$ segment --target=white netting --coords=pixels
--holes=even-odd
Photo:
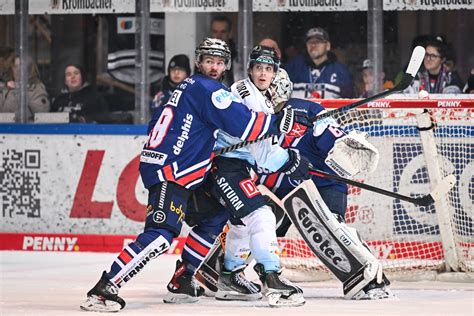
[[[441,271],[445,269],[445,262],[462,271],[474,271],[473,261],[474,253],[474,165],[473,112],[474,100],[455,101],[439,100],[420,101],[382,100],[369,105],[382,108],[369,108],[354,110],[341,114],[336,118],[346,130],[356,129],[368,132],[370,136],[369,140],[380,150],[380,161],[376,171],[372,174],[355,179],[381,188],[402,194],[417,197],[430,193],[433,188],[427,166],[427,160],[436,161],[441,176],[454,174],[457,180],[453,189],[447,194],[446,201],[426,207],[422,207],[350,186],[346,222],[357,229],[362,238],[366,240],[376,256],[383,262],[384,270],[398,272]],[[307,247],[293,226],[285,238],[281,239],[283,265],[302,272],[327,271]],[[416,114],[427,108],[436,124],[434,131],[434,150],[426,149],[421,139],[417,124]],[[335,107],[350,103],[350,100],[321,100],[326,108]],[[439,214],[445,214],[447,221],[448,238],[440,233]]]

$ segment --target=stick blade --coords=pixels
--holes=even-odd
[[[451,174],[446,177],[440,181],[433,191],[430,194],[435,202],[441,199],[448,191],[452,189],[456,182],[456,177],[452,174]]]
[[[413,51],[406,72],[414,78],[418,72],[425,55],[425,48],[421,46],[416,46]]]

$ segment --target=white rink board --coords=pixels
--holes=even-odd
[[[163,303],[162,299],[166,293],[166,285],[172,274],[176,256],[166,255],[155,260],[121,291],[120,295],[126,300],[127,306],[117,315],[291,315],[328,315],[332,316],[347,315],[415,315],[419,316],[452,315],[473,315],[474,289],[472,283],[433,282],[394,282],[392,289],[396,296],[394,299],[378,301],[347,301],[342,298],[342,286],[336,281],[322,282],[298,283],[304,290],[306,301],[304,306],[292,308],[269,308],[264,300],[256,302],[224,302],[207,297],[194,304],[171,305]],[[97,281],[103,269],[107,269],[114,258],[115,254],[21,252],[3,251],[0,255],[0,312],[1,316],[20,315],[103,315],[98,313],[86,313],[79,310],[79,305],[85,298],[86,293]]]
[[[135,235],[143,229],[142,219],[145,213],[147,195],[138,173],[138,158],[146,136],[124,135],[47,135],[3,134],[0,155],[2,162],[0,172],[11,177],[3,180],[0,196],[8,197],[8,204],[1,204],[2,224],[2,232],[61,233],[86,234],[116,234]],[[351,195],[349,203],[365,210],[371,217],[355,218],[353,225],[364,235],[374,239],[383,238],[383,234],[394,230],[393,205],[401,206],[410,217],[427,226],[435,224],[435,214],[424,212],[419,208],[404,202],[396,202],[391,198],[382,196],[362,189],[357,195]],[[388,190],[396,190],[379,179],[380,171],[392,178],[394,171],[393,157],[396,146],[407,143],[417,146],[412,140],[404,137],[375,137],[370,138],[379,149],[381,155],[378,169],[363,181]],[[399,181],[403,194],[428,193],[431,189],[429,183],[410,184],[410,179],[415,171],[423,166],[421,151],[397,168],[401,175]],[[470,187],[462,181],[470,181],[474,171],[470,167],[472,163],[459,170],[460,179],[453,190],[460,190]],[[423,236],[423,240],[438,241],[438,235]],[[406,240],[417,240],[417,234],[407,236],[399,235]],[[472,201],[460,201],[467,212]],[[21,194],[16,189],[27,185],[29,189]],[[27,166],[25,162],[30,155],[34,161]],[[449,142],[456,143],[457,139],[453,138]],[[396,181],[392,179],[388,182],[393,185]]]

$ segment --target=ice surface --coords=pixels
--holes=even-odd
[[[256,302],[226,302],[218,301],[211,297],[206,297],[196,304],[178,305],[163,304],[162,298],[166,293],[166,286],[174,269],[175,256],[165,255],[149,263],[143,271],[121,290],[120,294],[127,302],[125,309],[119,312],[119,315],[255,315],[310,315],[314,316],[329,315],[333,316],[344,315],[430,315],[474,315],[474,283],[422,282],[393,282],[392,289],[397,297],[391,300],[373,301],[347,301],[343,299],[341,285],[335,281],[299,283],[305,292],[306,304],[301,307],[269,308],[264,300]],[[47,252],[23,252],[5,251],[0,253],[0,315],[105,315],[80,311],[79,305],[85,298],[86,293],[97,281],[103,269],[108,269],[116,255],[109,253],[69,253]]]

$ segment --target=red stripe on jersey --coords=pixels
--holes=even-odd
[[[125,265],[129,263],[133,258],[128,252],[124,249],[120,254],[118,257]]]
[[[251,131],[250,135],[247,140],[255,140],[260,134],[263,128],[263,126],[265,122],[266,115],[262,112],[258,112],[257,115],[257,117]]]
[[[177,180],[176,179],[176,183],[180,184],[181,186],[185,186],[190,183],[196,180],[196,179],[204,177],[205,174],[208,166],[206,166],[204,167]]]
[[[272,189],[274,187],[279,176],[279,173],[274,173],[269,175],[268,175],[265,180],[264,184],[268,189]]]
[[[186,244],[192,249],[204,257],[206,256],[210,249],[200,243],[189,235],[186,241]]]
[[[162,168],[164,176],[167,181],[175,182],[175,179],[173,174],[171,165],[168,165]]]

